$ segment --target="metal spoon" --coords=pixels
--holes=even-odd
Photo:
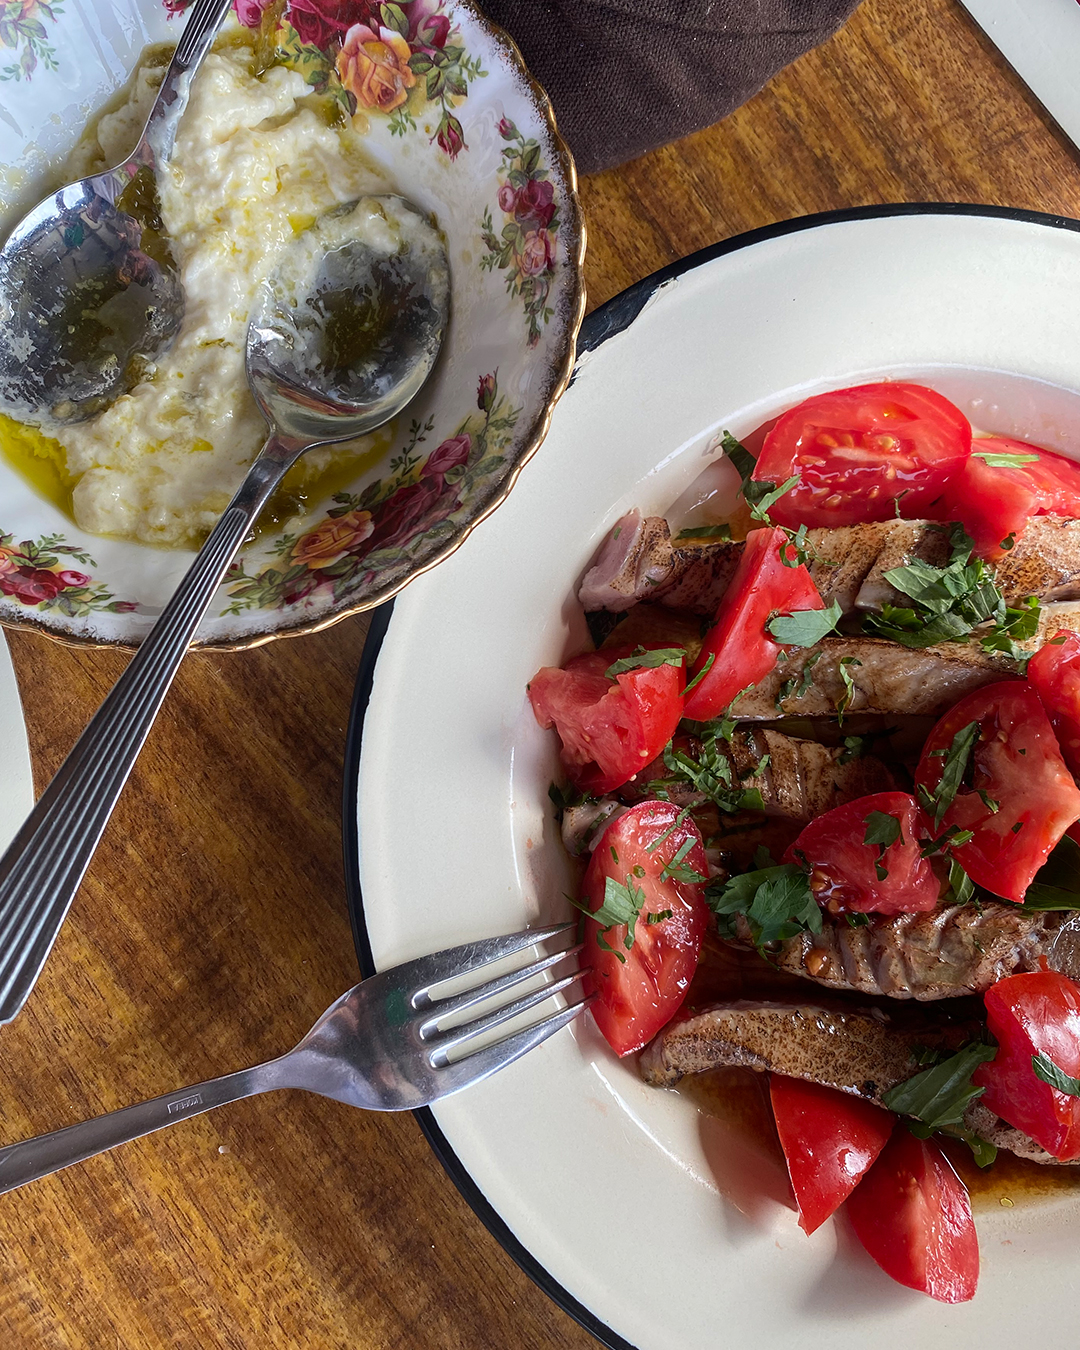
[[[139,144],[119,166],[68,185],[40,203],[17,224],[0,251],[0,400],[14,416],[63,422],[82,420],[103,408],[137,383],[147,364],[169,347],[185,311],[180,279],[157,220],[154,170],[168,160],[193,79],[233,0],[196,0],[150,113]]]
[[[246,355],[247,379],[271,432],[244,481],[147,637],[51,782],[0,863],[0,1022],[14,1018],[36,981],[115,804],[198,624],[258,513],[291,465],[311,447],[351,439],[383,425],[413,398],[435,365],[448,317],[450,271],[442,238],[418,209],[399,197],[370,197],[327,213],[295,241],[261,294],[249,324]]]

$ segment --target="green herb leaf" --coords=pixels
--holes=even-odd
[[[972,750],[979,737],[980,729],[978,722],[972,722],[957,732],[945,756],[945,760],[940,781],[932,796],[934,807],[934,822],[937,829],[954,800],[961,785]]]
[[[852,656],[845,656],[840,659],[838,670],[845,688],[837,707],[838,725],[842,727],[845,714],[851,704],[855,690],[855,684],[847,668],[852,665],[861,666],[863,662]]]
[[[869,813],[865,819],[866,829],[863,842],[868,845],[880,845],[883,851],[899,841],[903,843],[901,822],[898,818],[890,814],[874,810]]]
[[[779,642],[789,645],[806,648],[814,646],[829,633],[835,630],[843,611],[838,601],[833,601],[828,607],[817,610],[797,611],[788,615],[778,615],[768,621],[766,628]]]
[[[647,924],[652,925],[672,917],[673,912],[670,908],[665,910],[648,913],[646,917]]]
[[[609,875],[605,880],[604,900],[599,908],[593,911],[584,902],[573,900],[574,906],[601,925],[601,934],[609,932],[611,928],[626,924],[627,930],[623,944],[628,951],[633,946],[636,923],[645,899],[644,889],[635,885],[630,874],[622,885]]]
[[[683,540],[703,538],[726,540],[731,540],[731,528],[729,524],[720,524],[718,525],[702,525],[694,527],[690,527],[680,530],[675,537],[675,542]]]
[[[744,484],[743,492],[749,502],[751,497],[746,493],[748,485],[751,489],[767,489],[762,493],[753,492],[754,499],[751,503],[751,517],[771,524],[767,509],[799,483],[801,475],[795,474],[779,486],[767,483]]]
[[[1069,1076],[1043,1052],[1032,1056],[1032,1069],[1038,1078],[1063,1094],[1080,1097],[1080,1080]]]
[[[949,870],[949,901],[958,905],[968,904],[974,896],[975,892],[974,884],[964,869],[955,859],[951,859]]]
[[[923,1070],[885,1093],[882,1100],[887,1107],[898,1114],[914,1117],[930,1130],[962,1125],[964,1113],[968,1105],[982,1095],[984,1089],[971,1084],[971,1075],[979,1065],[995,1058],[996,1048],[981,1042],[973,1042],[937,1065]]]
[[[972,455],[981,459],[990,467],[1018,467],[1029,462],[1038,462],[1041,457],[1037,454],[1011,453],[1003,453],[988,451],[981,451],[973,448]]]
[[[702,875],[692,868],[684,864],[684,860],[698,841],[690,836],[679,848],[673,857],[664,867],[661,872],[661,881],[674,880],[690,884],[700,884],[706,881],[707,877]]]
[[[698,683],[706,676],[716,660],[716,653],[710,653],[707,658],[702,667],[690,681],[686,686],[684,690],[684,696],[697,686]]]
[[[736,917],[742,914],[746,919],[755,945],[762,948],[805,931],[820,932],[822,928],[821,911],[810,889],[806,871],[795,864],[783,864],[760,869],[730,878],[727,882],[711,884],[706,891],[707,900],[716,915],[721,932],[729,936],[734,934]]]
[[[1030,911],[1080,909],[1080,845],[1066,834],[1059,841],[1027,890],[1023,908]]]
[[[651,843],[645,846],[645,851],[652,852],[669,838],[678,828],[684,821],[691,812],[691,807],[687,806],[680,810],[672,824],[656,839]]]
[[[648,650],[642,648],[629,656],[615,661],[605,672],[607,678],[613,679],[620,674],[639,668],[656,668],[666,665],[681,666],[687,655],[685,648],[663,648]]]

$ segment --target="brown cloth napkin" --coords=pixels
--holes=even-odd
[[[834,33],[857,6],[858,0],[479,0],[483,9],[517,41],[532,72],[551,97],[558,123],[583,173],[616,165],[719,120],[758,91],[781,68]]]

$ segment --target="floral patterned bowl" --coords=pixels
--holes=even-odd
[[[376,468],[242,550],[198,633],[199,645],[234,649],[320,628],[380,602],[455,550],[475,526],[503,500],[544,435],[553,406],[569,380],[584,302],[582,271],[584,233],[572,161],[556,130],[547,97],[528,75],[512,42],[465,0],[235,0],[237,22],[276,34],[275,61],[300,70],[316,91],[332,94],[366,129],[367,149],[405,195],[437,214],[450,248],[453,316],[436,376],[397,424],[395,444]],[[64,9],[66,0],[0,0],[0,209],[5,227],[38,198],[92,114],[126,79],[145,43],[176,38],[176,17],[186,0],[97,0]],[[0,457],[0,623],[37,629],[67,641],[134,645],[146,634],[193,555],[85,534]]]

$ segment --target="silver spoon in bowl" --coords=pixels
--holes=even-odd
[[[249,323],[246,350],[246,377],[271,433],[244,480],[150,632],[54,777],[0,862],[0,1023],[17,1015],[40,972],[116,802],[199,623],[257,515],[293,463],[312,447],[353,439],[383,425],[411,401],[430,374],[439,352],[449,312],[449,266],[443,240],[428,219],[402,197],[368,197],[328,212],[294,241],[260,294]]]
[[[0,249],[0,401],[14,417],[47,417],[57,423],[82,420],[101,410],[137,383],[147,364],[165,352],[179,328],[185,307],[177,267],[160,232],[153,173],[169,159],[193,79],[224,20],[232,0],[195,0],[137,146],[120,165],[69,184],[38,204],[14,228]]]

